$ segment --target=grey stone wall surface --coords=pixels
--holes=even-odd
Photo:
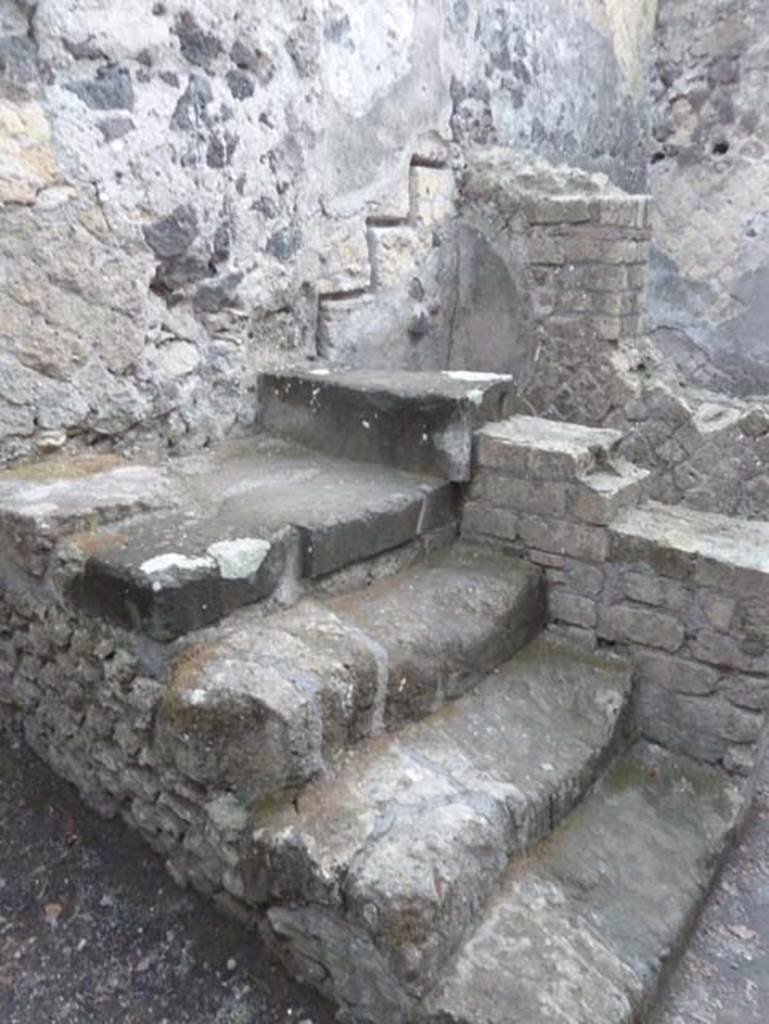
[[[7,461],[66,446],[129,444],[144,434],[173,449],[195,447],[250,424],[255,414],[254,369],[323,353],[340,359],[350,353],[329,343],[328,322],[344,321],[352,301],[353,325],[343,339],[368,327],[370,352],[405,366],[445,365],[445,339],[451,313],[440,284],[452,261],[439,255],[430,220],[450,212],[431,201],[431,171],[447,166],[445,143],[495,142],[602,170],[632,189],[643,186],[644,67],[655,2],[531,0],[516,5],[458,0],[288,0],[284,3],[195,0],[0,0],[0,459]],[[353,306],[374,287],[379,289],[375,322]],[[322,297],[343,300],[329,313]]]
[[[739,395],[766,394],[769,383],[766,322],[769,311],[769,123],[765,100],[769,81],[769,8],[763,0],[660,0],[654,82],[654,132],[650,178],[655,204],[650,325],[658,345],[675,358],[687,381]]]

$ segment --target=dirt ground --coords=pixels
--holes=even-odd
[[[0,732],[0,1021],[11,1024],[331,1024],[332,1014],[269,962],[257,938],[212,911],[201,898],[176,888],[155,856],[121,822],[104,822],[81,804],[72,788],[58,779],[19,742]],[[691,946],[649,1024],[767,1024],[769,1020],[769,773],[764,772],[754,818],[741,848],[732,858],[710,900]]]
[[[333,1019],[312,995],[301,990],[268,961],[258,939],[213,911],[195,894],[177,889],[158,859],[121,821],[105,822],[82,805],[73,789],[54,776],[29,750],[0,731],[0,1020],[5,1024],[306,1024],[328,1024]]]

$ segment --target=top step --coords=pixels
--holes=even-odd
[[[262,374],[259,383],[262,426],[313,448],[355,461],[374,462],[459,482],[470,480],[474,428],[510,415],[515,391],[512,376],[465,371],[426,372],[311,369]]]

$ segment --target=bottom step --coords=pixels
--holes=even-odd
[[[483,922],[444,971],[444,980],[428,999],[421,1018],[422,1024],[629,1024],[637,1019],[654,995],[662,973],[678,953],[738,827],[748,800],[740,784],[718,771],[641,742],[616,764],[581,807],[529,858],[516,861]]]
[[[539,842],[576,805],[623,739],[631,676],[624,661],[538,640],[493,672],[474,689],[427,718],[350,750],[327,774],[278,811],[269,807],[256,813],[247,888],[251,902],[267,907],[271,941],[293,971],[339,1004],[355,1024],[404,1024],[414,1007],[442,975],[443,967],[483,914],[512,857]]]

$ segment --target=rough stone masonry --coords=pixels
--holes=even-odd
[[[769,659],[769,415],[761,347],[765,149],[751,99],[768,84],[758,8],[711,0],[718,38],[685,6],[651,0],[479,0],[290,0],[285,4],[200,0],[0,0],[0,704],[34,748],[104,814],[119,814],[163,855],[173,876],[264,933],[277,955],[357,1024],[478,1024],[515,1005],[530,1023],[629,1024],[647,1009],[746,813],[767,734]]]

